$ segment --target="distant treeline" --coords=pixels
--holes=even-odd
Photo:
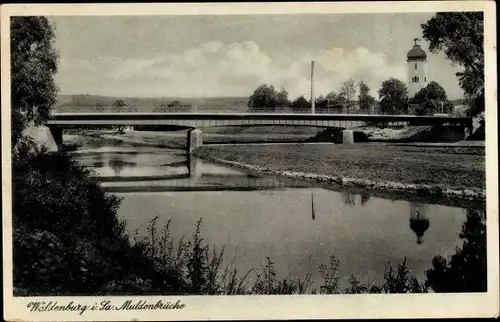
[[[228,110],[236,108],[246,107],[248,98],[244,97],[207,97],[192,99],[194,98],[169,97],[157,98],[135,97],[119,97],[90,95],[58,95],[55,107],[57,111],[95,111],[100,109],[113,111],[113,105],[118,101],[124,102],[124,106],[129,108],[133,107],[140,112],[150,112],[163,109],[172,108],[178,109],[187,108],[201,107],[205,110]]]

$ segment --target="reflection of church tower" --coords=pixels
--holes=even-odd
[[[413,47],[407,54],[408,81],[408,97],[413,98],[416,93],[421,89],[427,85],[426,70],[427,55],[423,49],[417,44],[418,38],[414,38],[415,43]]]
[[[417,236],[417,243],[422,245],[423,241],[423,236],[426,231],[429,227],[429,220],[425,214],[426,210],[425,205],[410,203],[410,228],[414,231]]]

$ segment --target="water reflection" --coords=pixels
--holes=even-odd
[[[314,198],[314,193],[312,189],[311,191],[311,208],[312,220],[315,220],[315,215]]]
[[[351,206],[355,206],[356,204],[355,200],[357,195],[349,192],[344,192],[343,195],[344,204],[347,205]]]
[[[370,197],[370,194],[369,196],[368,192],[365,191],[360,194],[361,198],[361,205],[363,205],[363,206],[369,201]]]
[[[93,164],[93,167],[98,168],[100,168],[104,166],[105,164],[103,159],[103,155],[101,154],[97,154],[95,160]]]
[[[431,288],[436,292],[487,292],[487,265],[486,242],[486,214],[484,209],[467,209],[466,214],[466,219],[459,234],[462,244],[456,248],[455,253],[449,257],[444,254],[436,254],[432,261],[432,268],[426,271],[426,285]]]
[[[410,227],[412,231],[416,234],[417,238],[417,244],[423,244],[423,238],[424,234],[428,229],[430,225],[430,221],[426,214],[426,205],[414,203],[410,203]]]
[[[227,190],[280,189],[297,186],[302,187],[310,185],[304,183],[298,183],[291,180],[274,177],[263,177],[249,174],[236,170],[212,164],[183,153],[179,153],[175,150],[152,147],[134,147],[123,144],[119,146],[107,146],[108,141],[102,146],[98,146],[94,140],[92,149],[81,149],[74,152],[74,157],[83,164],[94,169],[103,189],[109,192],[148,192],[171,191],[210,191]]]
[[[109,167],[113,169],[115,176],[119,176],[123,169],[127,167],[128,168],[132,168],[136,166],[137,166],[137,164],[133,162],[127,162],[122,159],[119,155],[115,155],[113,158],[108,161],[108,163]]]
[[[343,201],[345,205],[352,206],[356,206],[356,200],[359,195],[360,199],[361,206],[365,206],[367,202],[368,202],[370,198],[370,194],[366,191],[363,191],[359,194],[350,192],[344,192],[342,193],[343,197]]]

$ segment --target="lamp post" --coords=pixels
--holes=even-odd
[[[311,66],[311,108],[312,114],[315,114],[315,106],[314,89],[314,69],[315,63],[316,62],[312,61]]]

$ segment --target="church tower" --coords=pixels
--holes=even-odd
[[[426,70],[427,55],[417,42],[420,39],[415,38],[413,47],[407,54],[408,81],[408,97],[411,99],[421,89],[427,85]]]

